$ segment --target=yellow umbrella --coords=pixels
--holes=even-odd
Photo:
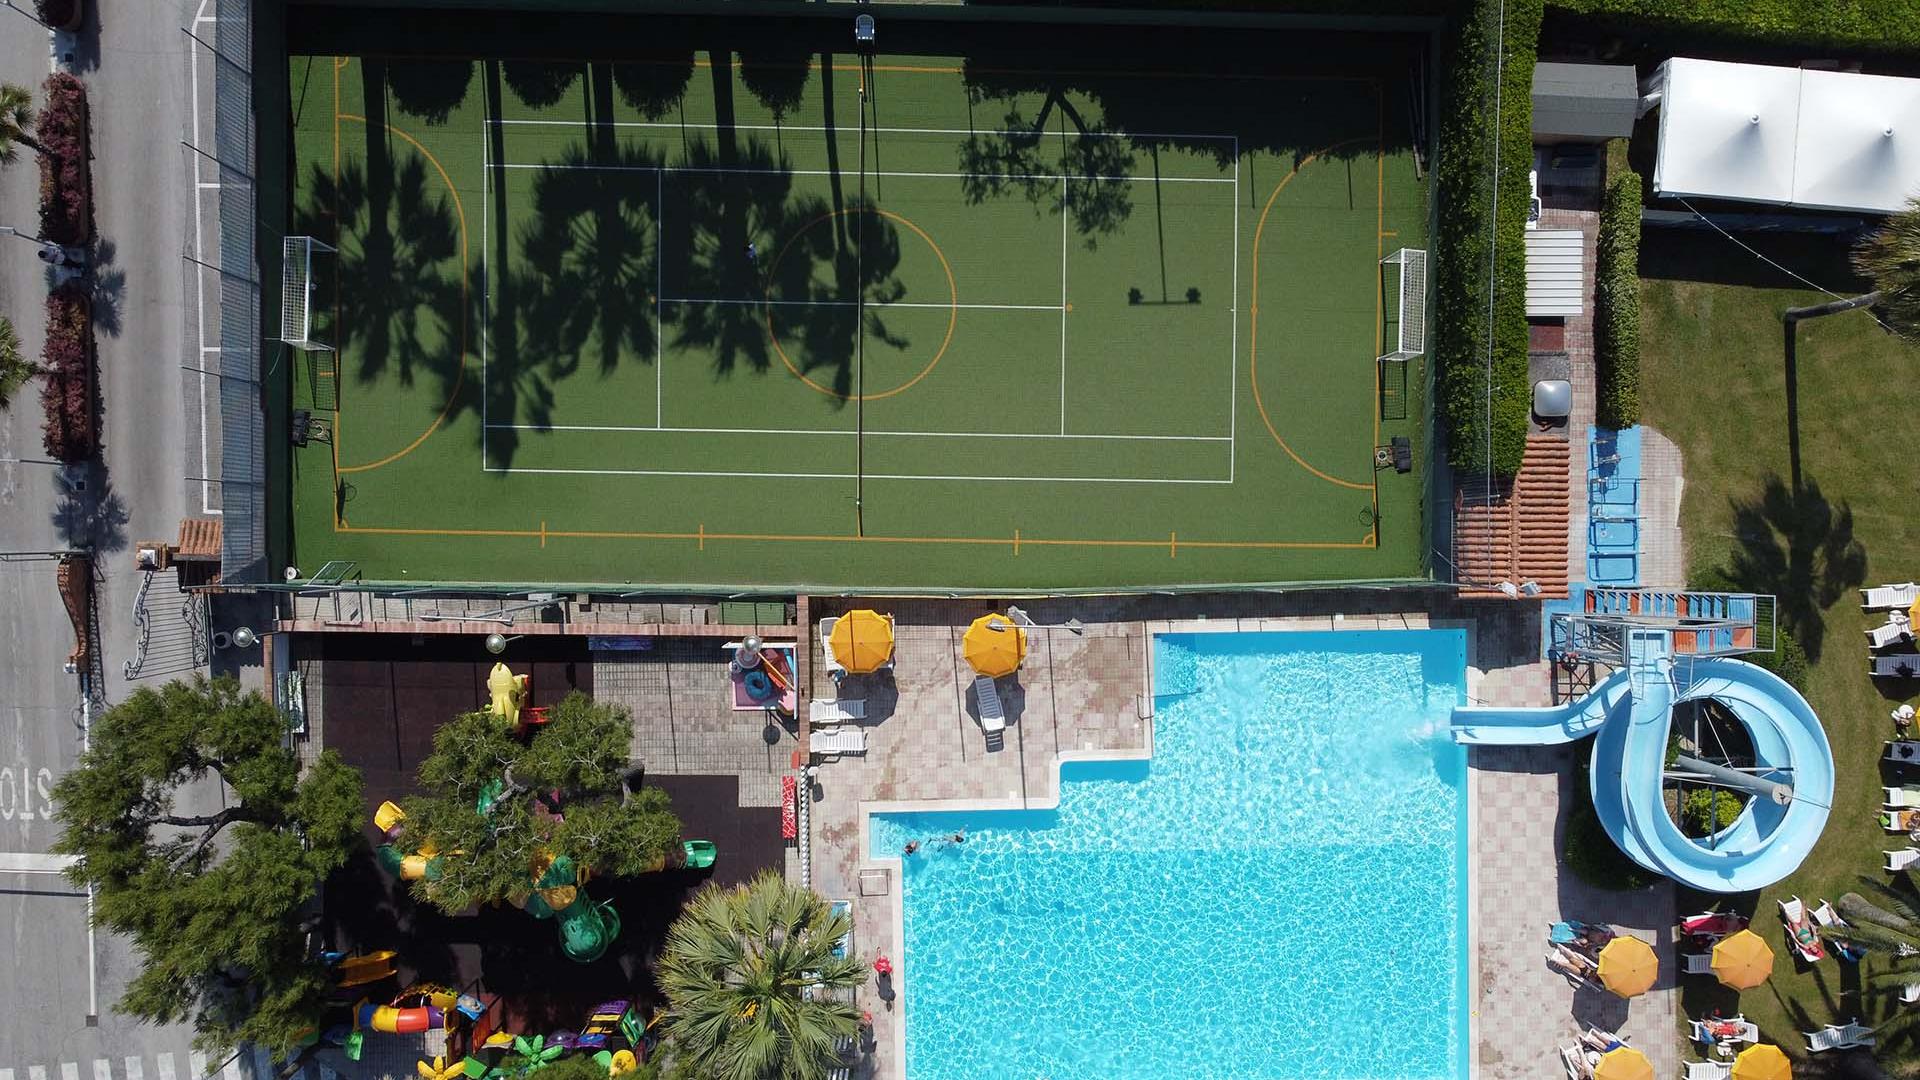
[[[1602,981],[1609,990],[1621,997],[1634,997],[1650,989],[1658,973],[1658,961],[1651,947],[1644,940],[1628,935],[1620,935],[1609,942],[1601,951],[1599,958],[1599,973]]]
[[[1732,1080],[1791,1080],[1792,1072],[1790,1061],[1778,1046],[1770,1044],[1756,1044],[1741,1052],[1736,1059],[1732,1069]]]
[[[1023,660],[1027,649],[1027,633],[1003,615],[989,614],[973,621],[962,639],[963,656],[978,674],[996,678],[1012,674]]]
[[[1766,941],[1749,929],[1744,929],[1714,944],[1711,955],[1711,967],[1721,983],[1736,990],[1754,989],[1765,982],[1770,976],[1774,962],[1774,953]]]
[[[869,609],[857,609],[839,618],[828,640],[835,658],[848,672],[856,674],[871,673],[886,664],[893,654],[894,636],[892,618]]]
[[[1649,1059],[1636,1049],[1622,1045],[1602,1055],[1592,1074],[1593,1080],[1653,1080],[1654,1071]]]

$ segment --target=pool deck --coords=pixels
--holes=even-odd
[[[874,1016],[874,1037],[854,1076],[896,1080],[904,1074],[904,1026],[896,997],[913,976],[901,953],[898,859],[866,859],[865,815],[879,809],[1047,808],[1057,801],[1058,761],[1075,757],[1135,757],[1151,752],[1149,652],[1153,633],[1468,628],[1468,697],[1484,704],[1543,705],[1552,701],[1551,673],[1540,657],[1539,605],[1459,600],[1449,595],[1344,591],[1291,594],[1038,601],[1022,605],[1041,624],[1083,620],[1084,634],[1056,627],[1039,631],[1018,679],[1001,680],[1010,720],[1000,749],[987,749],[970,696],[971,673],[960,654],[960,635],[987,604],[912,602],[877,605],[896,617],[898,645],[893,673],[848,679],[838,690],[822,673],[812,676],[812,697],[866,698],[867,754],[817,762],[810,831],[812,886],[830,899],[852,898],[858,953],[866,960],[885,954],[895,963],[892,1003],[871,980],[857,999]],[[1593,893],[1560,871],[1558,835],[1573,760],[1568,750],[1476,749],[1470,759],[1470,1033],[1472,1076],[1484,1080],[1559,1075],[1558,1048],[1590,1023],[1619,1030],[1650,1055],[1660,1076],[1677,1071],[1674,980],[1668,972],[1654,991],[1630,1003],[1568,986],[1542,962],[1547,924],[1564,916],[1612,923],[1665,947],[1676,915],[1670,887],[1629,895]],[[815,633],[812,672],[825,670]],[[835,614],[841,607],[821,604],[812,617]]]

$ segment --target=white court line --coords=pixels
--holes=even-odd
[[[604,165],[580,163],[507,163],[495,167],[528,170],[636,172],[789,176],[844,176],[844,171],[820,169],[774,169],[716,166],[674,166]],[[1062,181],[1080,179],[1089,179],[1108,182],[1231,184],[1232,179],[1221,177],[1137,177],[1131,176],[1033,173],[1023,174],[928,171],[886,171],[869,174],[881,178],[923,178],[960,179],[977,178]]]
[[[486,125],[485,108],[483,93],[483,112],[481,169],[483,184],[481,217],[483,234],[481,279],[483,300],[482,318],[479,333],[482,355],[481,391],[482,405],[482,436],[479,441],[483,472],[487,466],[487,409],[488,341],[490,317],[491,283],[488,271],[488,221],[491,210],[490,179],[490,133]]]
[[[662,298],[660,302],[670,304],[710,304],[719,305],[825,307],[857,307],[857,301],[835,300],[781,300],[726,298]],[[1062,310],[1062,305],[917,302],[879,302],[869,301],[868,306],[879,308],[918,308],[948,310],[952,309],[973,310],[1018,310],[1051,311]]]
[[[171,1052],[164,1052],[156,1055],[156,1067],[158,1080],[176,1080],[175,1058]]]
[[[190,1051],[189,1056],[189,1063],[192,1080],[210,1080],[208,1073],[208,1064],[206,1054],[199,1051]]]
[[[666,476],[707,478],[806,479],[829,479],[850,480],[858,478],[854,473],[747,472],[712,470],[675,470],[567,469],[511,467],[485,470],[495,473],[555,475]],[[918,474],[882,474],[866,473],[864,478],[871,480],[959,481],[972,482],[1068,482],[1172,485],[1225,485],[1233,483],[1228,479],[1190,479],[1060,476],[997,476]]]
[[[980,129],[892,127],[868,126],[866,130],[879,133],[904,134],[973,135],[979,134],[1025,136],[1032,133],[1025,131],[1008,131],[997,129]],[[1237,140],[1238,136],[1228,134],[1160,133],[1125,131],[1079,132],[1084,137],[1110,137],[1117,138]],[[787,132],[807,131],[820,132],[842,130],[821,125],[778,124],[774,125],[735,123],[727,126],[739,130],[757,130]],[[488,122],[503,125],[579,127],[579,121],[524,119],[495,119]],[[682,130],[688,125],[674,122],[628,122],[614,122],[609,126]]]
[[[204,233],[202,199],[201,159],[198,153],[189,153],[196,189],[194,195],[194,280],[196,295],[195,324],[201,355],[213,350],[206,343],[205,267],[201,264]],[[207,477],[211,474],[206,401],[208,389],[208,374],[202,370],[198,380],[198,398],[200,453],[200,476]],[[191,138],[196,151],[201,144],[200,105],[198,65],[198,48],[190,45]],[[223,515],[223,509],[210,506],[212,482],[202,479],[202,513]],[[215,19],[205,15],[207,0],[201,0],[196,9],[195,24]]]
[[[1067,221],[1069,213],[1069,185],[1063,183],[1060,199],[1061,238],[1060,255],[1060,378],[1059,395],[1060,417],[1060,435],[1066,435],[1067,387],[1067,321],[1066,317],[1068,244]],[[1062,116],[1061,127],[1063,155],[1067,152],[1065,122]]]
[[[664,343],[662,325],[662,313],[664,286],[664,174],[656,173],[655,239],[656,253],[655,333],[656,341],[655,367],[656,371],[656,429],[664,426],[663,399]]]
[[[1229,440],[1233,440],[1237,433],[1237,333],[1238,325],[1237,304],[1238,300],[1240,223],[1240,174],[1241,170],[1239,141],[1236,135],[1233,152],[1234,168],[1232,278],[1232,294],[1229,299],[1230,321],[1230,373]],[[1234,478],[1237,466],[1237,440],[1230,452],[1229,479]]]
[[[1196,442],[1230,442],[1231,436],[1130,435],[976,432],[878,430],[867,428],[864,435],[875,436],[987,439],[1023,439]],[[648,426],[540,424],[489,424],[494,429],[549,431],[653,432],[676,434],[816,435],[853,437],[857,433],[851,430],[691,427],[656,428]]]

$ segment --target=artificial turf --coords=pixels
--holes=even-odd
[[[1426,196],[1410,151],[1404,64],[1286,65],[1242,73],[1168,72],[1138,62],[1045,73],[982,57],[802,55],[771,64],[708,50],[631,63],[294,57],[292,231],[337,247],[314,263],[313,332],[339,351],[296,354],[294,404],[332,421],[331,436],[294,452],[294,563],[354,559],[368,580],[623,583],[637,587],[1025,590],[1411,578],[1424,572],[1423,470],[1375,472],[1374,447],[1403,434],[1424,454],[1424,376],[1416,363],[1382,417],[1375,358],[1396,328],[1395,278],[1378,261],[1399,246],[1424,247]]]

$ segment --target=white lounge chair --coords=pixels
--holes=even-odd
[[[1867,611],[1909,608],[1920,596],[1920,585],[1910,582],[1905,584],[1885,585],[1861,590],[1863,595],[1862,609]]]
[[[1710,954],[1685,953],[1681,954],[1683,975],[1709,975],[1713,974]]]
[[[837,659],[832,648],[831,639],[833,631],[839,620],[839,616],[823,618],[819,624],[824,666],[830,678],[837,680],[845,676],[847,672],[844,666]]]
[[[1708,1020],[1689,1020],[1692,1040],[1699,1043],[1728,1045],[1738,1043],[1753,1043],[1758,1041],[1759,1033],[1757,1026],[1745,1020],[1744,1015],[1728,1019]],[[1729,1026],[1734,1029],[1731,1034],[1713,1034],[1712,1028]]]
[[[1920,1003],[1920,983],[1911,983],[1903,986],[1900,996],[1901,1003],[1909,1005]]]
[[[1829,1050],[1871,1046],[1875,1045],[1874,1029],[1860,1025],[1857,1018],[1845,1025],[1828,1025],[1820,1031],[1803,1033],[1807,1040],[1809,1052],[1821,1052]]]
[[[1817,907],[1811,910],[1811,914],[1816,924],[1823,929],[1832,928],[1844,928],[1849,925],[1836,913],[1829,901],[1822,899]]]
[[[1870,649],[1883,649],[1911,639],[1912,632],[1910,623],[1902,621],[1890,621],[1883,625],[1866,631]]]
[[[1888,808],[1897,809],[1911,809],[1920,808],[1920,788],[1902,786],[1884,788],[1885,797],[1884,802]]]
[[[1885,851],[1886,861],[1883,869],[1890,872],[1903,871],[1913,866],[1916,862],[1920,862],[1920,848],[1911,847],[1895,851]]]
[[[1597,1025],[1590,1025],[1586,1032],[1581,1035],[1581,1044],[1593,1052],[1604,1053],[1608,1050],[1627,1043],[1627,1038],[1610,1031],[1598,1028]]]
[[[841,723],[847,721],[864,719],[865,700],[861,699],[838,700],[834,699],[812,699],[809,704],[809,719],[812,724],[821,725]]]
[[[1579,1045],[1564,1045],[1560,1050],[1563,1063],[1570,1080],[1590,1080],[1592,1073],[1592,1066],[1589,1062],[1587,1054]]]
[[[865,729],[853,726],[836,726],[815,729],[811,732],[810,747],[812,753],[831,756],[838,756],[850,754],[865,754],[867,747],[867,737]]]
[[[1902,765],[1920,765],[1920,741],[1904,739],[1902,740],[1885,742],[1884,758],[1888,760]]]
[[[974,681],[974,687],[983,731],[990,734],[1003,731],[1006,725],[1006,718],[1003,705],[998,694],[996,679],[985,675],[977,675]]]
[[[1728,1063],[1706,1061],[1684,1063],[1685,1071],[1685,1080],[1730,1080],[1732,1073],[1732,1066]]]

